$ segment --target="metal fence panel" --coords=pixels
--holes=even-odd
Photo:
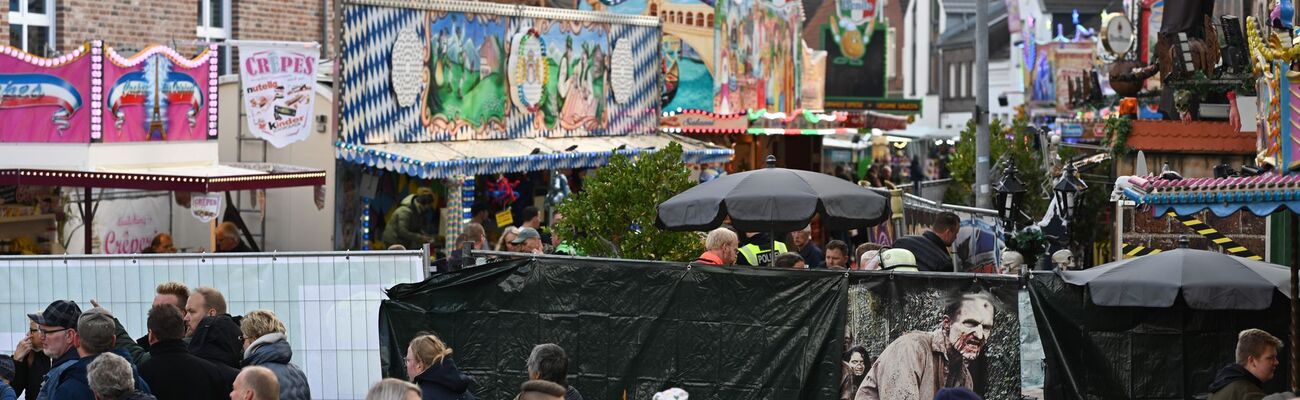
[[[53,299],[71,299],[87,310],[93,298],[116,315],[135,338],[146,335],[146,314],[152,302],[156,284],[177,280],[193,289],[202,286],[214,287],[224,293],[231,315],[240,315],[256,309],[271,309],[286,325],[296,364],[306,372],[314,399],[362,399],[369,386],[380,379],[379,343],[377,330],[379,303],[385,289],[399,283],[420,282],[424,277],[425,257],[418,251],[386,251],[359,253],[330,252],[318,253],[266,253],[227,255],[178,254],[174,255],[0,257],[0,334],[0,352],[9,353],[28,330],[26,314],[42,311]]]

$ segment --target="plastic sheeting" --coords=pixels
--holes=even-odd
[[[1279,293],[1269,309],[1258,311],[1218,311],[1190,309],[1180,298],[1170,308],[1118,307],[1096,306],[1087,296],[1085,288],[1068,284],[1053,272],[1035,272],[1029,283],[1032,304],[1046,354],[1047,374],[1044,391],[1047,399],[1189,399],[1207,395],[1209,385],[1220,368],[1233,361],[1237,336],[1241,330],[1252,328],[1264,329],[1279,338],[1287,338],[1289,318],[1288,301]],[[1283,391],[1290,366],[1287,357],[1279,357],[1281,362],[1273,378],[1264,388],[1267,393]]]
[[[404,346],[420,331],[434,331],[452,347],[457,365],[477,381],[476,396],[487,399],[511,399],[526,378],[525,361],[534,344],[553,342],[563,347],[570,357],[569,382],[590,399],[645,399],[668,387],[681,387],[700,399],[836,399],[839,393],[847,276],[838,272],[706,267],[640,261],[532,259],[509,261],[436,276],[422,283],[395,286],[380,307],[380,339],[385,376],[403,377]]]

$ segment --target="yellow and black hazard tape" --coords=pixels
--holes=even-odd
[[[1122,251],[1125,258],[1129,258],[1161,253],[1160,252],[1163,250],[1127,243],[1123,245]]]
[[[1261,261],[1264,259],[1260,256],[1255,254],[1251,251],[1202,221],[1191,216],[1181,216],[1169,211],[1166,215],[1176,218],[1197,233],[1205,237],[1214,243],[1224,248],[1231,255]]]

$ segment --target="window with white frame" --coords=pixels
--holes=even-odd
[[[54,20],[55,0],[9,0],[9,11],[8,15],[10,32],[9,44],[37,56],[47,57],[51,55],[50,50],[54,48]]]
[[[231,18],[231,0],[198,0],[198,17],[196,35],[202,40],[213,42],[224,42],[231,39],[232,35]],[[231,72],[230,46],[220,46],[218,52],[219,59],[218,66],[219,74],[224,75]]]

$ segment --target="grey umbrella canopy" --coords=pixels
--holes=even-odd
[[[1278,290],[1289,297],[1289,271],[1286,267],[1209,251],[1181,248],[1152,255],[1137,257],[1103,265],[1082,271],[1058,272],[1066,282],[1076,285],[1086,285],[1093,303],[1104,306],[1171,307],[1180,293],[1190,308],[1206,310],[1267,310]]]
[[[845,180],[821,173],[773,167],[774,158],[769,157],[769,167],[722,177],[684,191],[659,205],[656,226],[662,229],[681,231],[704,231],[717,228],[729,214],[733,227],[742,232],[787,232],[799,230],[808,225],[814,216],[820,214],[822,224],[826,229],[841,230],[869,227],[885,221],[890,216],[889,201],[884,196]]]

